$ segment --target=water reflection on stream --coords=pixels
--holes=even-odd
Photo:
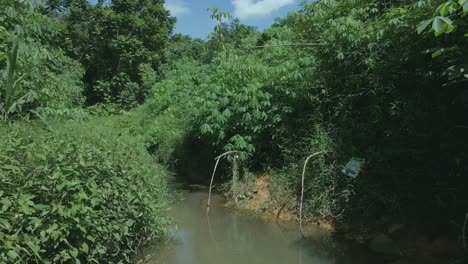
[[[206,211],[207,192],[203,191],[187,192],[182,200],[172,207],[171,214],[176,220],[178,229],[173,240],[148,251],[152,256],[148,263],[155,264],[159,263],[170,264],[230,264],[246,263],[253,264],[260,263],[270,264],[301,263],[320,264],[350,264],[383,263],[367,252],[363,246],[339,243],[332,235],[322,230],[308,230],[312,237],[306,241],[300,241],[300,234],[296,225],[278,225],[275,221],[269,222],[255,217],[239,214],[223,206],[224,202],[221,196],[213,196],[211,208],[208,219]]]

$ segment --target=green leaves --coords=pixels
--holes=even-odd
[[[102,262],[113,262],[128,261],[136,251],[136,239],[150,240],[158,238],[165,233],[165,220],[161,208],[166,199],[167,173],[158,166],[154,165],[153,160],[147,153],[144,145],[132,137],[120,133],[113,127],[104,127],[101,119],[92,123],[82,123],[62,126],[52,125],[53,133],[25,124],[0,125],[0,134],[9,136],[0,137],[0,233],[2,240],[0,247],[0,259],[12,260],[21,257],[21,263],[57,263],[70,261],[88,263],[93,259]]]
[[[225,37],[222,26],[224,20],[228,20],[232,18],[232,16],[227,12],[222,12],[216,7],[211,7],[213,8],[208,8],[208,11],[211,11],[212,13],[210,17],[213,21],[214,20],[217,24],[214,29],[215,37],[216,35],[216,40],[217,44],[221,47],[223,51],[226,51],[225,42]]]
[[[442,34],[446,32],[452,32],[454,29],[452,20],[449,19],[449,18],[441,16],[436,16],[438,17],[435,17],[433,22],[432,27],[434,31],[436,36],[440,36]]]
[[[426,31],[427,27],[432,23],[433,23],[434,19],[432,18],[427,20],[426,20],[422,22],[418,25],[417,30],[418,34],[420,34],[425,31]]]
[[[468,0],[459,0],[458,2],[460,6],[462,6],[463,11],[464,13],[468,13]]]
[[[37,6],[30,1],[20,1],[6,0],[1,2],[0,15],[1,24],[0,31],[0,61],[6,56],[5,68],[0,79],[0,96],[3,100],[0,104],[0,113],[3,119],[19,118],[28,115],[30,110],[40,107],[59,108],[81,105],[82,101],[81,88],[81,80],[82,74],[80,66],[69,58],[63,55],[63,51],[57,46],[49,45],[56,36],[60,22],[41,13]]]
[[[78,250],[75,248],[73,248],[69,250],[69,254],[74,258],[76,258],[78,255]]]
[[[14,251],[13,250],[9,250],[7,253],[7,256],[12,260],[16,260],[14,259],[18,258],[18,254]]]
[[[441,16],[435,16],[437,17],[426,20],[422,22],[418,25],[417,30],[418,34],[420,34],[425,31],[426,31],[429,25],[432,24],[432,30],[433,30],[436,37],[441,35],[444,33],[449,32],[453,32],[455,29],[453,22],[450,18]]]
[[[420,23],[417,29],[419,34],[427,30],[428,26],[432,21],[432,27],[429,31],[433,31],[435,36],[438,37],[444,34],[453,34],[457,28],[465,31],[468,26],[465,17],[468,10],[468,0],[450,0],[438,6],[433,18],[424,21]],[[463,58],[463,54],[467,51],[463,42],[463,38],[467,36],[466,30],[465,32],[462,36],[454,36],[452,35],[449,41],[445,40],[445,42],[453,42],[452,46],[448,47],[434,49],[437,50],[431,54],[434,60],[444,54],[449,67],[445,66],[445,70],[442,71],[444,75],[448,76],[449,81],[456,81],[457,78],[466,78],[463,65],[466,62]],[[439,58],[440,63],[444,61]]]
[[[17,65],[16,67],[18,55],[19,44],[17,39],[15,39],[12,45],[11,51],[8,55],[7,64],[7,68],[5,69],[6,77],[4,95],[4,102],[0,105],[2,108],[0,110],[5,116],[1,119],[7,120],[10,113],[15,113],[14,101],[17,97],[19,93],[19,85],[26,75],[24,75],[18,78],[16,77]]]
[[[440,49],[438,50],[433,53],[431,54],[433,55],[431,55],[433,59],[438,57],[443,54],[443,49]]]
[[[466,65],[456,65],[450,66],[447,70],[448,78],[450,81],[462,77],[468,79],[468,64],[464,64]]]
[[[90,253],[89,252],[89,247],[87,243],[86,242],[83,242],[82,246],[81,244],[81,251],[82,251],[86,254]]]
[[[459,11],[466,12],[466,8],[468,8],[468,0],[463,0],[455,1],[451,0],[441,5],[436,9],[436,13],[433,18],[423,21],[418,25],[417,30],[418,34],[420,34],[425,31],[426,31],[430,23],[432,22],[432,31],[434,31],[436,38],[444,33],[449,33],[453,32],[456,28],[453,21],[449,16],[460,16]]]
[[[149,77],[142,72],[145,67],[148,74],[148,68],[159,73],[159,68],[166,60],[166,49],[169,43],[169,37],[175,22],[175,18],[170,16],[169,11],[164,8],[162,1],[155,1],[143,0],[136,2],[132,0],[113,1],[111,5],[94,5],[85,1],[71,8],[65,4],[49,7],[58,10],[67,22],[63,34],[58,38],[71,44],[64,47],[68,55],[81,62],[86,70],[86,85],[90,88],[86,95],[90,104],[105,103],[110,102],[119,105],[125,109],[130,109],[142,103],[147,95],[150,87],[144,85],[144,78]]]
[[[201,133],[206,134],[213,133],[213,131],[210,126],[211,125],[209,125],[205,123],[206,124],[202,124],[202,126],[200,128]]]

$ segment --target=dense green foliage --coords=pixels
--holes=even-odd
[[[65,22],[66,26],[62,35],[62,46],[69,56],[81,62],[86,70],[84,81],[86,85],[85,94],[90,105],[98,102],[115,103],[127,108],[131,108],[144,101],[148,90],[142,84],[142,74],[148,67],[156,71],[165,60],[165,49],[169,42],[169,34],[172,30],[174,18],[169,17],[169,11],[165,10],[161,0],[119,0],[111,1],[106,5],[103,0],[94,6],[86,1],[79,0],[63,1],[55,1],[49,0],[46,9],[50,15],[56,16]],[[64,17],[64,12],[68,13]]]
[[[306,156],[318,151],[329,151],[329,153],[313,160],[307,174],[305,210],[308,216],[330,217],[339,215],[342,220],[355,214],[372,218],[406,209],[404,205],[439,210],[451,218],[465,206],[464,191],[458,188],[464,181],[461,176],[466,174],[466,157],[463,153],[468,142],[463,133],[467,122],[459,115],[466,107],[466,80],[463,74],[454,75],[449,73],[455,67],[462,67],[467,62],[466,43],[466,18],[462,0],[454,12],[443,14],[452,17],[455,30],[443,25],[444,33],[426,34],[420,27],[435,11],[440,12],[441,1],[410,1],[391,4],[368,0],[353,1],[322,1],[303,5],[303,9],[277,21],[269,30],[258,32],[222,22],[222,13],[215,9],[213,17],[221,23],[212,35],[202,55],[181,57],[169,67],[164,80],[154,85],[153,94],[143,108],[147,113],[181,120],[178,124],[185,125],[190,146],[214,153],[204,155],[213,156],[224,151],[235,149],[243,151],[242,158],[248,161],[247,168],[255,170],[270,168],[277,172],[273,178],[278,190],[298,194],[302,164]],[[352,156],[365,158],[367,164],[364,171],[355,181],[339,172]],[[450,45],[455,47],[442,55],[437,50]],[[151,143],[156,148],[168,138],[161,138]],[[173,51],[191,47],[186,41]],[[459,201],[449,208],[445,205],[452,202],[452,196]],[[208,62],[201,58],[213,58]]]
[[[161,2],[140,3],[136,12],[149,14],[145,16],[133,16],[135,24],[124,21],[119,22],[135,29],[145,24],[139,19],[146,19],[147,31],[139,31],[141,35],[133,36],[124,32],[129,39],[113,34],[107,43],[94,31],[95,42],[87,42],[85,48],[67,37],[81,37],[71,21],[76,12],[55,12],[39,1],[8,0],[0,2],[0,105],[0,242],[0,263],[128,263],[133,261],[140,246],[163,237],[168,222],[163,212],[169,198],[167,184],[170,177],[166,170],[154,162],[141,138],[129,135],[125,126],[125,118],[100,118],[95,116],[121,113],[121,107],[130,107],[143,100],[141,89],[151,89],[144,83],[155,82],[157,74],[155,70],[163,61],[160,57],[167,41],[172,21]],[[130,57],[92,58],[93,62],[104,62],[109,65],[92,66],[75,56],[82,49],[98,53],[102,43],[122,48],[116,54]],[[98,83],[96,91],[107,85],[111,90],[89,95],[83,88],[91,88],[88,77],[93,66],[115,71],[107,74],[91,72]],[[82,5],[91,7],[87,15],[98,15],[98,19],[112,18],[118,11],[105,7],[97,8],[82,0]],[[95,97],[114,104],[98,105],[86,110],[82,108],[86,96],[90,100]],[[57,7],[63,5],[74,6],[78,1],[56,2]],[[115,83],[128,90],[126,94],[116,90]],[[126,18],[121,7],[119,21]],[[154,46],[142,48],[138,42]],[[102,32],[102,37],[114,30]],[[128,84],[131,80],[142,84]],[[156,37],[155,31],[163,32]],[[113,74],[121,79],[112,79]],[[116,5],[125,3],[117,0]],[[138,56],[140,61],[131,57]],[[127,65],[132,60],[135,64]]]
[[[4,0],[0,4],[0,67],[3,71],[0,77],[0,113],[4,118],[11,115],[21,114],[30,109],[51,113],[61,109],[68,109],[81,106],[84,100],[82,93],[82,81],[83,73],[82,66],[65,55],[63,51],[50,41],[56,37],[61,25],[56,19],[40,14],[35,6],[29,1]]]
[[[468,36],[466,14],[468,11],[468,1],[464,0],[455,1],[451,0],[438,6],[434,14],[434,17],[420,23],[418,27],[418,33],[422,33],[431,25],[430,31],[433,32],[436,37],[440,37],[447,34],[454,34],[457,36],[451,36],[449,41],[444,43],[440,43],[432,54],[432,58],[439,58],[438,63],[443,65],[446,67],[443,73],[448,77],[449,81],[454,82],[458,81],[458,79],[468,79],[468,73],[466,69],[468,67],[467,60],[467,50],[466,39]]]
[[[467,207],[466,179],[468,159],[467,119],[462,115],[468,108],[467,74],[468,56],[468,0],[418,0],[396,1],[357,0],[326,0],[303,3],[301,9],[277,21],[262,33],[214,7],[212,18],[218,23],[206,41],[171,33],[174,22],[160,0],[123,0],[99,1],[95,6],[84,0],[51,0],[45,1],[5,0],[0,2],[0,111],[2,122],[0,126],[0,240],[0,259],[6,262],[130,262],[140,244],[162,237],[166,221],[161,212],[167,198],[168,175],[158,162],[194,182],[208,182],[214,157],[225,151],[238,150],[244,174],[252,178],[252,172],[269,172],[272,176],[270,205],[279,206],[291,200],[290,209],[297,210],[303,162],[312,153],[325,152],[310,161],[306,175],[304,210],[306,218],[325,218],[332,221],[374,220],[390,214],[411,212],[445,221],[458,219]],[[365,159],[365,167],[355,180],[340,172],[353,156]]]
[[[166,221],[162,213],[167,194],[167,175],[162,168],[155,165],[152,159],[138,140],[114,129],[113,122],[100,119],[92,122],[56,125],[51,126],[55,134],[34,126],[15,123],[1,129],[1,134],[8,136],[0,138],[0,183],[0,202],[1,206],[0,223],[0,259],[3,263],[24,262],[59,263],[72,259],[76,262],[107,262],[130,261],[140,243],[160,237],[164,233],[163,225]]]

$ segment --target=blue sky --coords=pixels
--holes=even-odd
[[[172,15],[178,18],[175,28],[175,33],[180,33],[199,38],[205,39],[209,33],[213,31],[215,24],[210,18],[210,12],[206,9],[216,6],[222,11],[226,11],[239,18],[241,23],[254,26],[261,30],[270,26],[276,17],[285,17],[291,11],[299,9],[300,0],[166,0],[166,8],[170,10]],[[89,0],[92,2],[96,2],[96,0]]]
[[[261,30],[270,26],[276,17],[285,17],[291,11],[299,9],[300,0],[166,0],[166,7],[170,10],[172,15],[177,17],[177,23],[175,28],[175,32],[189,35],[193,37],[204,38],[213,30],[215,24],[210,18],[210,13],[207,9],[214,6],[218,7],[222,11],[226,11],[239,18],[241,23],[254,26]]]

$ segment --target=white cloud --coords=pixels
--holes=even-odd
[[[295,2],[295,0],[232,0],[232,5],[233,3],[235,9],[234,12],[235,16],[244,19],[254,17],[263,17],[269,15],[269,14]]]
[[[178,16],[190,13],[190,10],[186,3],[176,0],[167,0],[165,4],[165,8],[169,10],[172,16]]]

